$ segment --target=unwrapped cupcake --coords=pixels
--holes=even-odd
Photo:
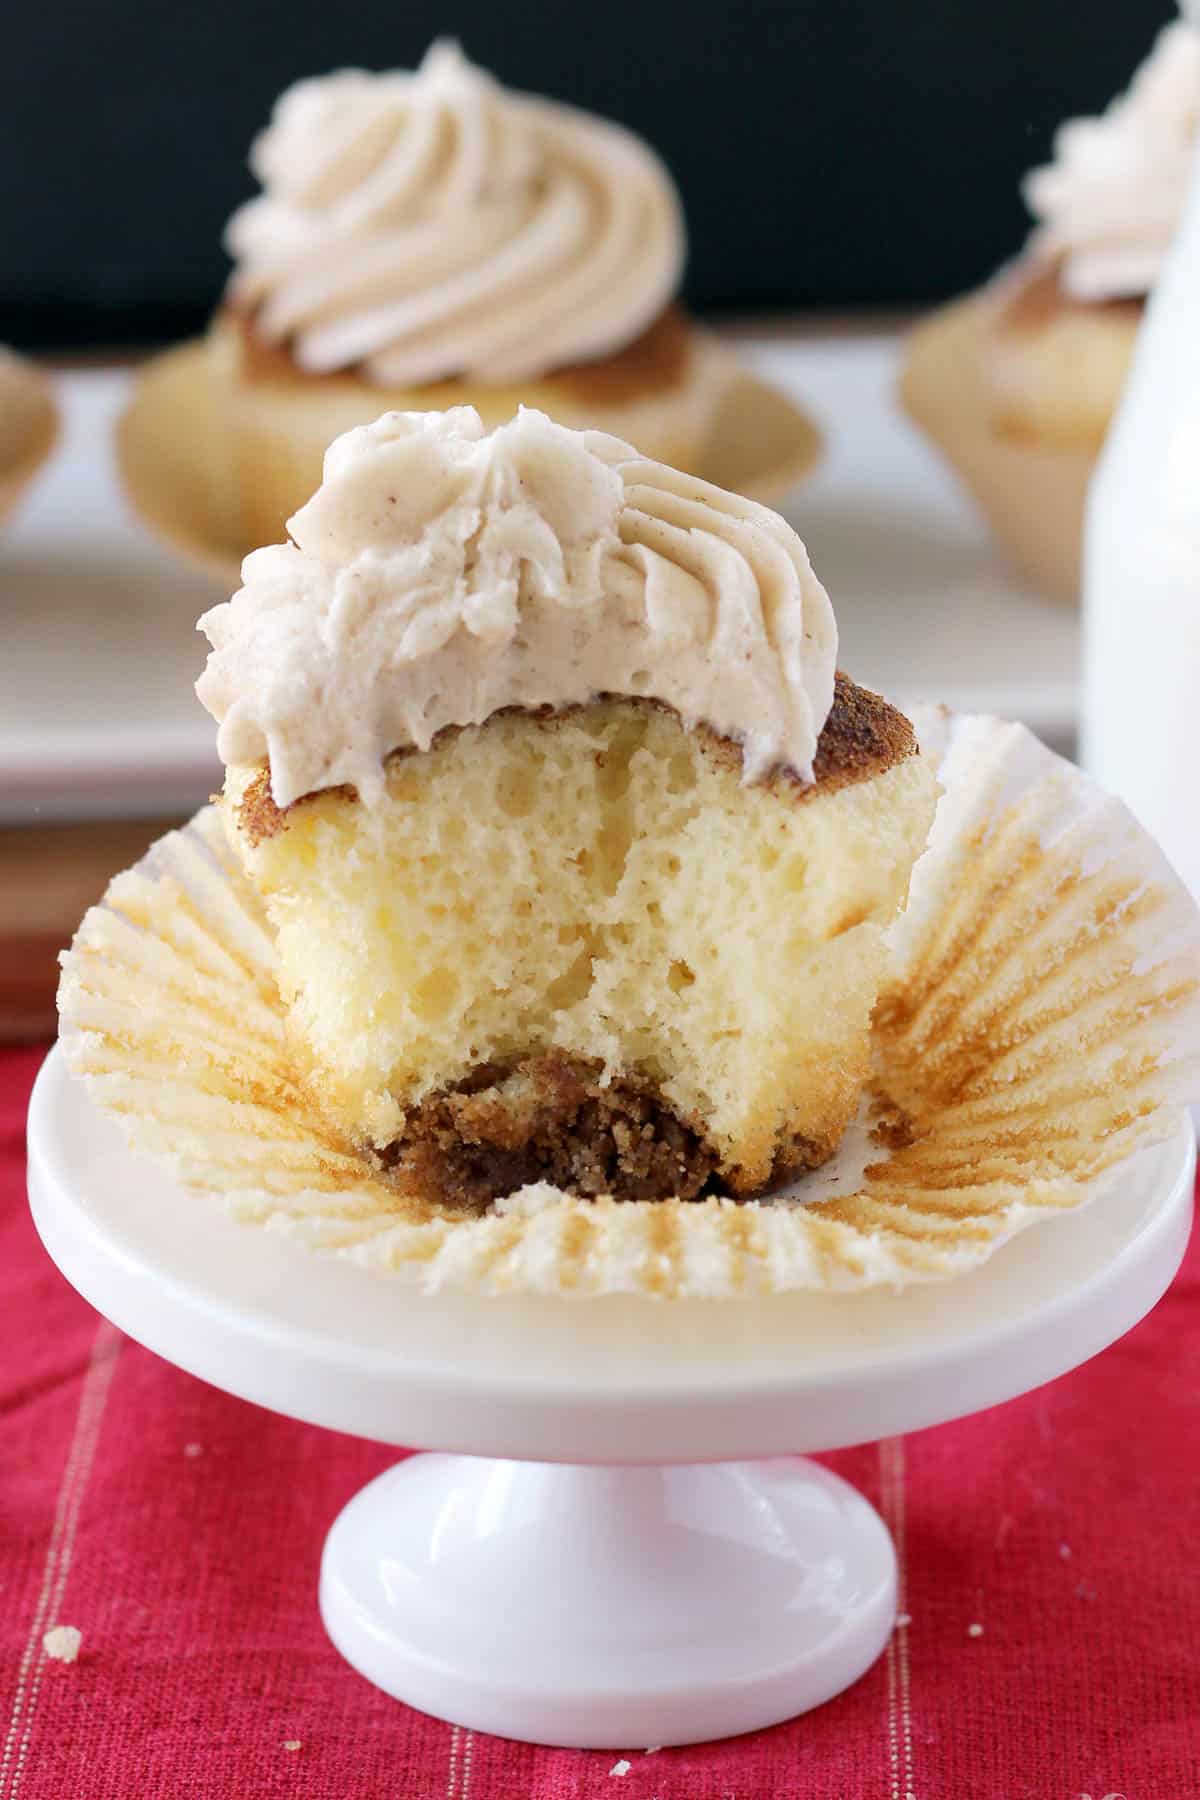
[[[1004,544],[1039,584],[1064,599],[1078,594],[1084,495],[1126,378],[1140,321],[1183,209],[1200,117],[1200,31],[1179,21],[1164,29],[1130,86],[1100,117],[1069,120],[1055,135],[1052,162],[1028,174],[1022,190],[1036,224],[1022,255],[981,292],[936,313],[911,338],[901,385],[904,403],[972,489]]]
[[[730,356],[692,324],[676,302],[687,248],[680,200],[661,158],[628,130],[570,107],[506,89],[447,42],[437,42],[417,70],[376,74],[352,70],[301,82],[283,94],[250,159],[264,191],[233,215],[226,237],[236,268],[209,338],[216,380],[229,389],[234,469],[245,544],[270,543],[320,481],[322,454],[336,435],[389,409],[417,410],[471,403],[489,426],[503,423],[523,401],[572,426],[593,426],[619,433],[649,456],[695,467],[734,367]]]

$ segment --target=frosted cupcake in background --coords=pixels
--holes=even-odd
[[[49,383],[35,366],[4,346],[0,346],[0,522],[8,515],[53,447],[58,431],[57,411]]]
[[[982,291],[933,315],[911,338],[901,385],[904,403],[972,489],[1005,545],[1040,585],[1064,599],[1077,597],[1084,496],[1097,456],[1122,391],[1143,310],[1182,213],[1200,118],[1200,31],[1180,21],[1164,29],[1127,90],[1101,116],[1068,121],[1055,135],[1052,161],[1027,175],[1022,191],[1036,224],[1021,256]]]
[[[283,94],[250,156],[264,192],[233,215],[226,237],[236,268],[211,334],[211,357],[231,392],[232,457],[246,543],[282,539],[286,520],[320,483],[322,454],[334,437],[389,410],[423,410],[470,403],[489,427],[504,422],[525,402],[569,425],[617,432],[652,457],[695,467],[734,364],[675,304],[687,251],[682,211],[673,182],[659,157],[630,131],[572,108],[505,89],[448,42],[437,42],[416,71],[345,71],[301,82]]]

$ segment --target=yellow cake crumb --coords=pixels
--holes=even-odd
[[[910,869],[929,828],[936,792],[932,770],[912,753],[861,779],[853,768],[805,790],[786,778],[745,786],[736,749],[686,728],[671,711],[614,699],[555,716],[498,713],[483,725],[443,734],[429,751],[391,759],[384,802],[368,807],[345,790],[328,790],[275,813],[256,769],[231,769],[224,804],[232,837],[275,927],[282,991],[319,1100],[350,1137],[383,1150],[411,1128],[411,1110],[485,1067],[507,1071],[533,1053],[585,1060],[606,1084],[627,1076],[651,1083],[678,1117],[702,1132],[726,1191],[753,1193],[786,1168],[825,1160],[856,1109],[867,1070],[870,1018],[883,967],[883,931],[905,899]]]

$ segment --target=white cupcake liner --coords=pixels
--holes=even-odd
[[[545,1185],[524,1189],[483,1216],[458,1216],[396,1192],[316,1112],[289,1053],[270,934],[256,895],[239,872],[213,808],[159,842],[87,915],[64,962],[59,1004],[65,1054],[100,1106],[118,1117],[132,1143],[165,1159],[184,1186],[219,1192],[235,1216],[362,1265],[408,1273],[426,1290],[730,1297],[804,1289],[842,1291],[950,1277],[982,1262],[1003,1242],[1042,1217],[1092,1199],[1129,1155],[1172,1132],[1177,1106],[1200,1095],[1200,915],[1164,858],[1127,811],[1017,725],[929,710],[913,720],[944,785],[928,849],[914,871],[909,908],[891,932],[892,966],[875,1018],[876,1086],[834,1160],[764,1202],[583,1202]],[[908,1115],[911,1141],[890,1149],[873,1134],[889,1102]]]

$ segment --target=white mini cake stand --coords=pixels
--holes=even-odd
[[[790,1452],[829,1449],[934,1424],[1017,1395],[1079,1364],[1127,1331],[1160,1297],[1182,1258],[1191,1216],[1195,1140],[1184,1117],[1169,1142],[1130,1161],[1111,1190],[1085,1209],[1039,1224],[954,1282],[854,1296],[796,1295],[728,1302],[422,1296],[401,1277],[357,1269],[226,1217],[215,1201],[180,1191],[155,1164],[132,1154],[53,1051],[38,1079],[29,1113],[29,1194],[47,1251],[78,1290],[127,1333],[176,1364],[235,1394],[300,1419],[390,1443],[434,1446],[370,1483],[336,1519],[325,1545],[319,1602],[329,1634],[350,1663],[391,1695],[467,1727],[550,1744],[612,1748],[692,1742],[759,1728],[824,1702],[862,1674],[883,1648],[895,1618],[895,1555],[881,1518],[844,1480]]]

